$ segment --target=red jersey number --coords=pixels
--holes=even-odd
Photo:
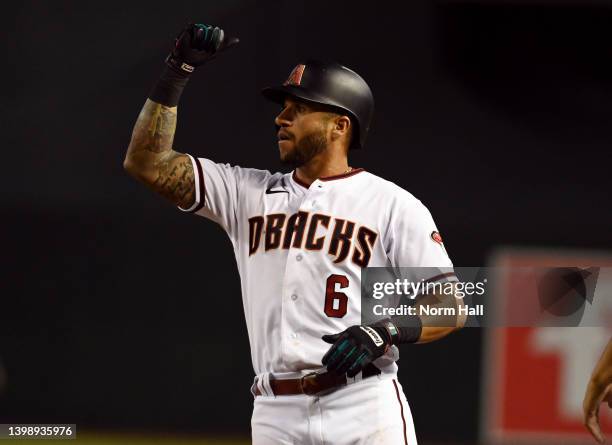
[[[325,314],[329,317],[337,318],[341,318],[346,315],[348,306],[348,296],[344,293],[336,291],[336,284],[339,284],[338,288],[347,288],[349,284],[349,281],[347,277],[343,275],[337,275],[333,274],[328,277],[326,284],[326,290],[324,310]]]

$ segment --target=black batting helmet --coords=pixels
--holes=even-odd
[[[310,59],[294,68],[282,86],[265,88],[261,92],[266,98],[282,105],[287,95],[338,108],[347,112],[351,118],[354,126],[352,148],[363,148],[370,126],[374,109],[374,101],[372,93],[365,80],[356,73],[348,68],[334,62],[325,62]]]

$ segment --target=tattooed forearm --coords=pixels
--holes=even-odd
[[[169,107],[147,100],[139,116],[133,131],[129,149],[128,150],[128,156],[139,151],[147,151],[155,153],[163,153],[171,150],[176,127],[177,113],[177,107]]]
[[[147,100],[139,116],[134,128],[124,163],[124,167],[129,173],[166,198],[184,208],[190,207],[195,199],[195,188],[193,168],[189,157],[172,150],[172,144],[176,128],[177,112],[177,107],[169,107]]]

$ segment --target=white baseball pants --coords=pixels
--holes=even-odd
[[[263,395],[255,398],[251,425],[253,445],[416,445],[417,443],[411,412],[401,386],[395,375],[383,374],[350,384],[330,394],[319,396],[298,395],[282,396]]]

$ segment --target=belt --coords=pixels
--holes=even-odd
[[[298,379],[284,379],[282,380],[270,379],[270,386],[275,396],[284,395],[298,395],[302,394],[309,395],[314,395],[336,389],[347,384],[347,379],[346,375],[338,375],[332,372],[317,373],[313,372]],[[380,370],[372,364],[368,364],[362,371],[362,379],[381,374]],[[261,396],[260,388],[255,388],[255,396]]]

